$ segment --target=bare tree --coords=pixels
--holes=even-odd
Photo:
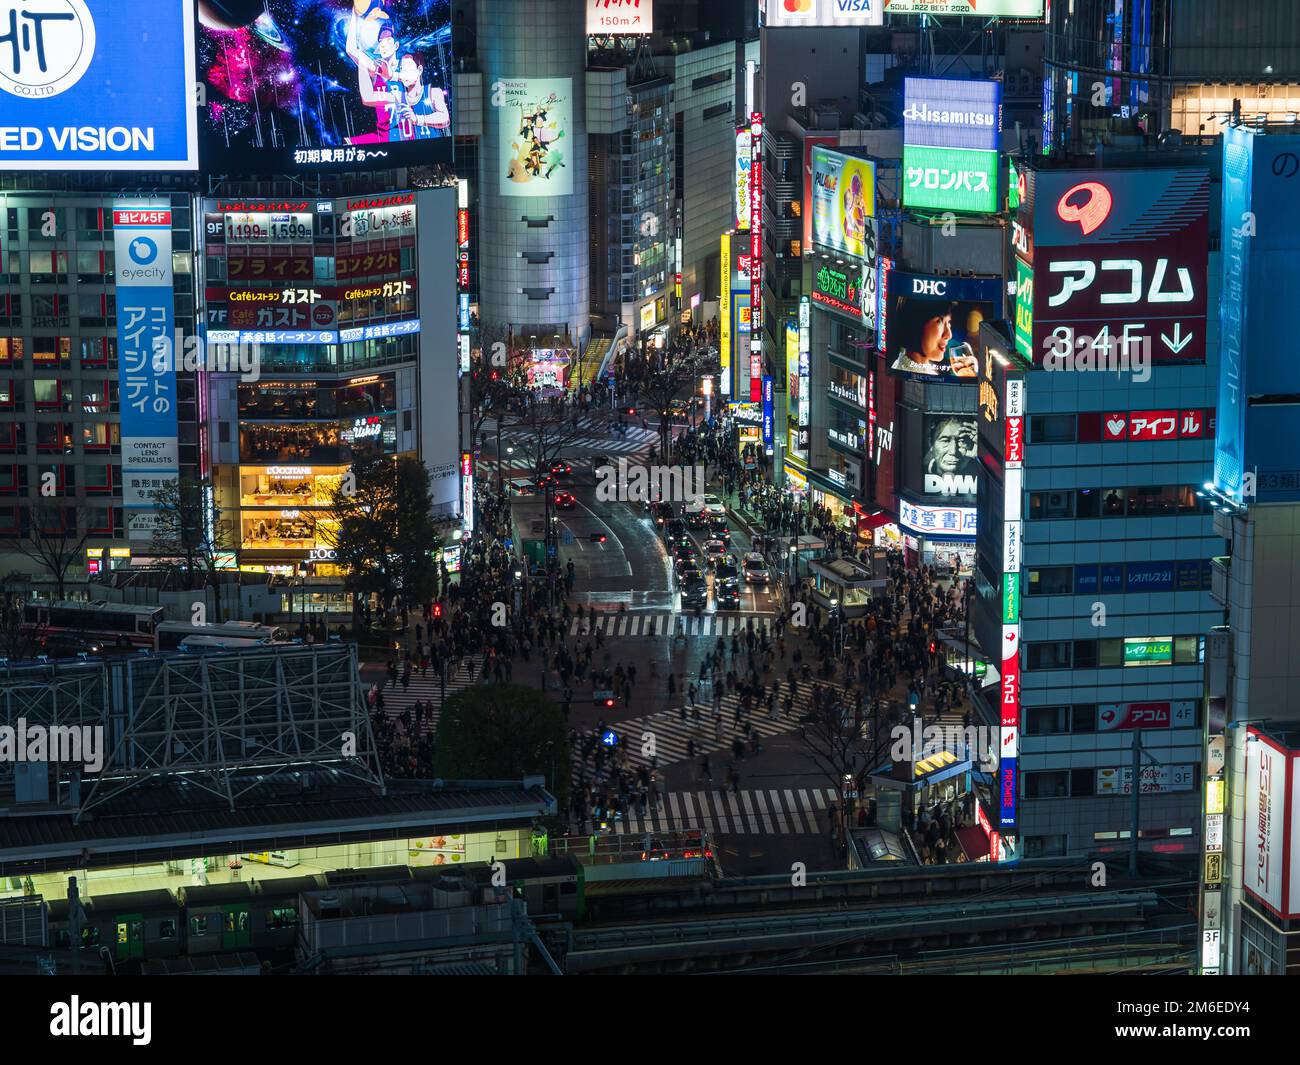
[[[667,456],[671,434],[672,405],[684,387],[691,385],[693,380],[690,366],[685,359],[670,359],[661,367],[651,369],[638,387],[638,394],[645,404],[657,414],[661,453]]]
[[[195,590],[209,586],[213,591],[215,623],[224,621],[220,593],[220,556],[234,550],[236,539],[232,521],[224,519],[214,503],[207,502],[211,497],[209,482],[180,479],[166,484],[153,493],[155,528],[151,548],[154,554],[162,559],[183,590]]]
[[[549,475],[552,466],[560,457],[564,449],[569,446],[581,435],[577,426],[576,408],[566,408],[561,402],[530,392],[525,392],[515,397],[514,406],[504,419],[504,425],[512,430],[513,445],[521,451],[529,464],[534,482],[539,482]]]
[[[22,509],[22,527],[19,537],[13,541],[14,549],[49,573],[55,583],[55,599],[65,599],[68,572],[82,557],[90,533],[85,508],[64,500],[41,499],[26,502]]]
[[[802,719],[801,736],[803,753],[818,771],[834,788],[837,794],[841,836],[848,823],[845,813],[848,783],[864,770],[876,766],[888,746],[888,737],[882,731],[878,706],[873,712],[865,709],[863,699],[851,700],[846,693],[834,687],[825,689],[826,693],[819,705],[815,705]]]

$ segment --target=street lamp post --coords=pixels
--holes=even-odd
[[[300,631],[305,634],[306,628],[305,618],[306,608],[308,564],[304,561],[298,564],[301,588],[300,597],[301,601],[300,616]]]

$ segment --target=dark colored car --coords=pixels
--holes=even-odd
[[[556,477],[567,476],[572,474],[572,465],[562,460],[557,460],[550,466],[550,474]]]
[[[726,517],[709,516],[707,528],[711,536],[729,543],[731,535],[730,529]]]
[[[715,579],[714,585],[717,608],[721,610],[739,610],[741,605],[741,595],[739,581],[733,578],[719,581]]]
[[[670,544],[689,538],[685,523],[679,518],[672,518],[666,521],[665,528],[665,537]]]
[[[657,525],[662,526],[668,521],[674,518],[674,508],[672,504],[667,502],[659,502],[650,505],[651,511],[655,518]]]
[[[693,511],[688,507],[684,508],[685,519],[689,528],[696,530],[703,530],[708,528],[710,515],[703,509]]]
[[[739,570],[733,558],[729,556],[717,561],[714,566],[715,580],[722,581],[739,580]]]
[[[685,606],[704,606],[707,602],[707,585],[703,578],[685,578],[682,585],[682,601]]]
[[[556,508],[562,510],[568,510],[573,509],[576,505],[576,498],[573,493],[565,491],[555,492],[553,502]]]
[[[53,658],[73,658],[81,656],[94,656],[104,654],[105,644],[99,640],[86,638],[72,633],[55,632],[49,634],[36,645],[35,653]]]

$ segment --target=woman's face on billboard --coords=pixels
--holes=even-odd
[[[926,320],[921,331],[920,354],[924,361],[940,361],[953,335],[950,312]]]

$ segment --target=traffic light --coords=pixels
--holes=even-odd
[[[607,535],[603,532],[592,532],[590,535],[590,542],[597,543],[605,543],[607,540]]]

